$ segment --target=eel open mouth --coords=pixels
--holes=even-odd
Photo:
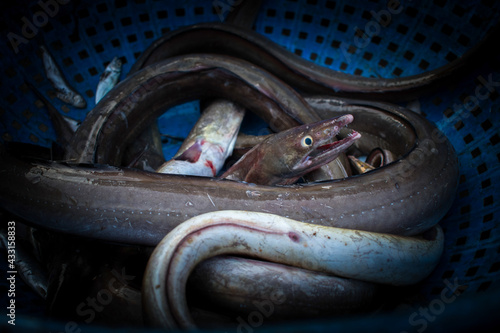
[[[315,169],[332,161],[345,151],[357,140],[361,137],[361,134],[353,130],[348,136],[340,140],[335,140],[335,136],[339,133],[341,129],[351,123],[354,119],[352,115],[348,114],[330,120],[317,123],[311,126],[318,126],[318,131],[315,132],[318,133],[322,132],[325,136],[320,140],[318,140],[307,155],[296,165],[296,169]]]

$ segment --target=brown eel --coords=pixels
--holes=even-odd
[[[0,161],[0,203],[3,208],[30,221],[33,225],[91,238],[130,244],[155,245],[171,230],[186,219],[203,213],[240,207],[246,210],[279,214],[300,221],[322,225],[404,235],[416,235],[436,224],[446,213],[454,200],[458,183],[458,163],[456,153],[447,139],[437,129],[421,116],[404,108],[384,103],[351,101],[330,97],[318,97],[307,100],[324,119],[348,113],[353,114],[355,121],[349,126],[363,136],[354,145],[367,153],[376,147],[389,148],[397,157],[396,161],[369,173],[336,181],[280,186],[263,186],[226,180],[188,176],[166,175],[108,166],[67,164],[47,161],[25,160],[2,153]],[[374,142],[370,138],[379,137],[384,139]],[[120,95],[121,100],[128,99],[129,95]],[[117,115],[116,119],[124,119]]]
[[[168,33],[157,40],[143,52],[131,69],[131,74],[146,66],[171,57],[191,53],[211,53],[229,55],[246,60],[272,73],[303,93],[318,94],[333,94],[352,98],[375,99],[389,101],[400,101],[414,99],[426,91],[434,89],[463,75],[489,52],[490,45],[496,41],[500,28],[499,24],[492,28],[480,42],[470,49],[459,58],[439,68],[416,75],[396,78],[378,78],[362,77],[333,70],[313,63],[287,50],[265,37],[249,29],[221,23],[202,23],[188,26]]]

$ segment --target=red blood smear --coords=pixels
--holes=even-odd
[[[215,178],[216,174],[216,170],[212,162],[213,161],[207,160],[205,163],[206,166],[211,168],[212,170],[213,175]]]

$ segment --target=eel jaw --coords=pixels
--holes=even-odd
[[[341,140],[332,141],[339,132],[341,128],[345,127],[353,121],[352,115],[348,114],[343,116],[338,117],[333,121],[323,125],[327,128],[323,129],[323,133],[328,133],[328,137],[318,142],[316,146],[297,163],[293,168],[298,173],[306,173],[314,170],[332,161],[336,158],[343,152],[349,148],[353,143],[361,137],[359,133],[353,130],[347,137]]]
[[[353,130],[346,138],[340,140],[325,144],[319,146],[309,154],[304,157],[294,168],[299,169],[311,168],[311,171],[322,166],[323,165],[328,163],[338,157],[341,153],[345,151],[357,140],[362,136],[359,133]]]

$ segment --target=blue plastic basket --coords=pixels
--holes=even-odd
[[[498,226],[499,193],[494,186],[500,182],[500,137],[498,133],[500,100],[499,52],[494,61],[478,63],[475,71],[452,85],[444,87],[419,99],[421,112],[447,135],[457,151],[460,164],[460,185],[454,205],[441,224],[445,231],[446,241],[444,254],[439,265],[430,277],[417,286],[405,290],[413,301],[404,303],[393,313],[382,313],[371,317],[338,319],[329,321],[296,323],[279,326],[261,326],[262,331],[297,332],[330,332],[335,330],[434,331],[454,329],[463,330],[485,323],[498,324],[498,319],[490,315],[500,307],[500,234]],[[164,33],[192,23],[221,21],[220,4],[239,4],[235,0],[207,1],[148,1],[144,0],[126,1],[46,1],[41,3],[57,3],[57,7],[42,8],[36,0],[26,4],[14,3],[0,12],[3,32],[0,47],[2,77],[0,83],[0,136],[2,141],[18,141],[50,146],[55,135],[44,107],[24,84],[24,80],[31,81],[64,114],[76,120],[83,120],[87,112],[93,108],[95,89],[106,64],[117,55],[124,63],[122,80],[141,52]],[[342,72],[371,77],[398,77],[421,73],[444,65],[460,56],[484,37],[487,31],[500,20],[500,3],[492,0],[468,1],[429,0],[425,1],[402,1],[397,10],[390,8],[391,1],[374,1],[270,0],[263,3],[254,26],[256,31],[310,61]],[[66,106],[52,95],[50,82],[45,78],[42,62],[36,51],[42,42],[46,44],[61,66],[68,80],[87,100],[87,109],[81,110]],[[21,306],[16,328],[64,331],[64,323],[43,320],[42,301],[30,295],[28,289],[20,289],[26,302],[39,306]],[[199,114],[198,102],[192,102],[181,106],[159,119],[161,131],[174,136],[186,136]],[[442,293],[450,283],[458,283],[461,294],[448,303],[443,301]],[[165,157],[171,156],[178,148],[178,143],[164,145]],[[426,319],[420,312],[427,309],[432,317]],[[2,327],[11,328],[3,318]],[[100,328],[86,327],[85,332]],[[491,81],[489,88],[484,86],[485,81]],[[26,22],[35,24],[31,30]]]

